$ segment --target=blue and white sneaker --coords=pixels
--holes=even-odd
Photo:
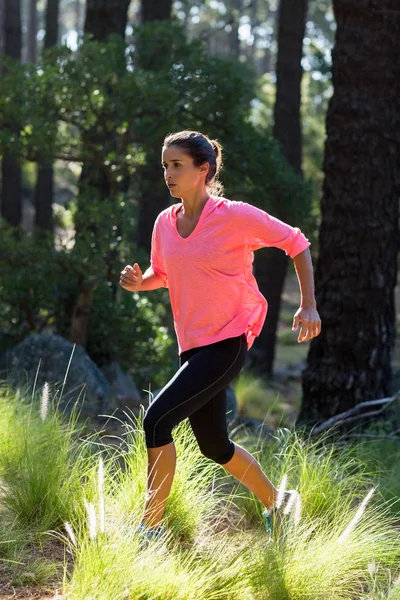
[[[161,525],[154,527],[147,526],[142,521],[138,526],[128,526],[124,527],[124,533],[131,535],[140,534],[140,547],[143,548],[147,547],[152,541],[158,540],[162,540],[165,535],[167,531],[165,527]]]
[[[284,510],[293,496],[297,494],[297,490],[289,490],[284,493],[283,501],[279,508],[275,506],[269,509],[265,508],[262,514],[264,519],[265,527],[266,531],[271,539],[273,532],[289,521],[290,516],[290,512],[287,514],[285,514]]]

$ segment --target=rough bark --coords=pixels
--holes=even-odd
[[[298,174],[302,173],[301,165],[302,161],[300,110],[301,103],[302,51],[308,0],[281,0],[279,12],[277,73],[277,87],[274,114],[274,136],[280,143],[282,151],[288,162]],[[261,293],[266,297],[269,306],[265,324],[260,334],[254,343],[249,363],[254,372],[272,377],[273,373],[277,329],[282,295],[289,259],[283,251],[275,248],[268,248],[255,254],[254,269]],[[286,222],[290,222],[290,217],[283,208],[274,212],[274,216]]]
[[[400,47],[400,8],[397,0],[333,0],[337,25],[336,39],[333,54],[333,77],[334,93],[329,105],[326,122],[327,138],[325,150],[322,216],[319,238],[319,254],[315,276],[317,303],[322,322],[322,333],[311,342],[307,365],[303,378],[303,400],[298,424],[315,424],[352,407],[362,401],[389,396],[391,392],[391,355],[395,340],[395,319],[394,290],[396,283],[399,245],[400,145],[399,65]]]
[[[2,160],[1,215],[7,222],[14,226],[21,224],[22,217],[21,176],[20,166],[14,158],[5,153]],[[21,12],[19,0],[5,0],[4,13],[4,53],[21,62]],[[19,135],[19,131],[15,131],[15,136]]]

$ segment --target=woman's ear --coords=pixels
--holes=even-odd
[[[209,167],[210,166],[208,162],[207,162],[202,165],[201,164],[200,170],[201,172],[205,172],[207,174]]]

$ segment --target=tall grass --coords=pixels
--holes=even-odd
[[[162,522],[167,528],[167,537],[142,549],[138,533],[126,526],[139,524],[143,514],[147,472],[147,460],[142,413],[137,417],[127,414],[118,446],[108,444],[105,438],[82,439],[76,416],[68,417],[59,414],[47,396],[47,404],[34,404],[2,387],[0,395],[0,505],[3,542],[12,543],[7,523],[14,529],[14,544],[24,531],[26,539],[32,539],[32,532],[54,531],[73,557],[73,567],[65,566],[63,592],[68,600],[304,600],[394,600],[399,591],[399,532],[394,525],[390,503],[384,501],[369,462],[362,456],[355,456],[354,449],[334,446],[328,439],[313,440],[284,428],[265,438],[248,436],[236,439],[258,458],[264,471],[280,489],[293,488],[299,491],[302,511],[274,530],[272,539],[265,533],[259,500],[218,465],[201,454],[188,423],[184,420],[173,432],[177,453],[176,473]]]
[[[17,392],[13,392],[3,383],[0,387],[0,422],[1,432],[0,455],[0,479],[1,483],[0,508],[3,522],[7,522],[10,529],[27,531],[32,536],[60,527],[75,512],[77,507],[82,501],[82,483],[85,479],[93,461],[93,451],[88,443],[79,442],[79,436],[83,429],[83,425],[78,423],[78,414],[74,409],[68,418],[56,411],[48,395],[46,386],[42,392],[41,401],[29,401]]]
[[[351,511],[353,506],[365,496],[367,489],[373,484],[375,471],[369,461],[362,457],[357,457],[352,446],[337,446],[329,441],[329,432],[317,439],[306,437],[299,431],[280,428],[265,438],[261,431],[259,437],[251,436],[243,437],[243,444],[258,460],[264,472],[276,487],[280,487],[284,479],[286,489],[294,489],[298,491],[302,500],[302,512],[308,519],[317,519],[323,516],[325,522],[333,524]],[[227,480],[238,490],[238,503],[243,513],[253,523],[259,520],[263,507],[253,493],[247,493],[246,488],[228,476]]]

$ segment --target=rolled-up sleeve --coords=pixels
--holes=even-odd
[[[293,227],[286,223],[270,215],[265,211],[245,202],[233,201],[234,214],[238,220],[237,224],[239,229],[246,236],[246,242],[250,245],[252,250],[254,250],[264,247],[276,247],[281,249],[292,258],[303,251],[311,245],[309,241],[298,227]]]
[[[168,279],[163,259],[161,243],[158,225],[159,221],[159,217],[157,217],[156,221],[155,221],[152,234],[150,262],[154,272],[158,274],[162,278],[163,282],[163,287],[168,288]]]

